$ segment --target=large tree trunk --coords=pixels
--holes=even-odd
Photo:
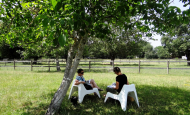
[[[56,65],[57,71],[61,71],[59,63],[59,59],[57,54],[56,57]]]
[[[110,65],[113,65],[113,63],[115,59],[115,55],[111,55],[111,60]]]
[[[64,98],[70,85],[72,81],[77,68],[83,53],[84,47],[87,37],[87,36],[83,38],[79,38],[79,39],[77,42],[76,40],[74,44],[71,48],[68,53],[67,63],[66,68],[64,73],[64,77],[60,86],[56,93],[55,93],[50,105],[49,105],[48,109],[46,113],[46,115],[52,115],[56,113],[59,109],[61,105],[62,101]],[[76,49],[77,51],[77,53],[76,53],[74,61],[73,60],[73,54]]]
[[[37,57],[34,57],[34,59],[33,64],[37,64],[37,61],[39,57],[35,56]]]
[[[187,61],[187,65],[188,66],[190,66],[190,53],[190,49],[189,48],[186,52],[186,54],[187,60],[188,61],[189,61],[188,63]]]

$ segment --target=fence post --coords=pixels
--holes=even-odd
[[[15,69],[15,59],[14,61],[14,71]]]
[[[167,74],[169,74],[169,61],[167,61]]]
[[[139,59],[139,74],[140,72],[140,63],[141,61]]]
[[[91,61],[89,61],[89,73],[90,71],[91,65]]]
[[[47,71],[50,71],[50,58],[48,62],[49,70]],[[55,61],[55,60],[54,59],[54,61]]]
[[[32,66],[33,68],[32,63],[33,63],[31,59],[31,72],[32,70]]]

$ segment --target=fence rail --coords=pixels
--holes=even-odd
[[[186,62],[184,63],[190,62],[190,61],[177,61],[173,60],[165,61],[159,61],[161,60],[155,61],[139,60],[131,61],[133,60],[125,61],[114,61],[106,60],[98,61],[92,60],[94,61],[81,61],[79,62],[84,62],[89,64],[89,66],[80,66],[80,65],[77,67],[88,68],[90,72],[91,68],[106,68],[113,69],[115,65],[115,62],[126,62],[130,63],[133,62],[138,63],[138,66],[136,67],[122,67],[122,66],[119,68],[134,68],[138,69],[139,74],[140,72],[140,70],[143,69],[167,69],[167,74],[169,74],[169,70],[172,69],[190,69],[190,67],[188,68],[171,68],[169,67],[170,63],[175,62],[175,63],[182,62]],[[27,67],[31,67],[31,71],[32,71],[34,67],[48,67],[50,71],[50,68],[53,67],[67,67],[65,66],[54,66],[50,65],[50,62],[52,62],[56,63],[55,59],[54,61],[50,60],[43,60],[35,61],[29,60],[19,61],[15,60],[13,61],[0,61],[0,63],[4,63],[5,65],[0,65],[0,67],[14,67],[14,71],[16,67]],[[163,68],[165,67],[141,67],[142,63],[146,63],[144,62],[159,62],[157,63],[163,62],[167,63],[167,67]],[[92,62],[103,62],[101,63],[106,62],[110,62],[113,64],[110,66],[104,66],[100,67],[96,66],[92,66]],[[33,65],[33,62],[37,62],[35,63],[41,62],[39,63],[44,62],[48,63],[48,66],[46,65]],[[16,66],[16,63],[30,63],[30,66],[29,65],[23,66]],[[66,61],[64,60],[60,60],[57,62],[61,62],[66,63]],[[13,63],[13,66],[8,65],[5,64],[7,63]]]

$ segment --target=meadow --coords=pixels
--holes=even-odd
[[[189,69],[171,69],[168,75],[166,69],[142,69],[140,74],[138,72],[138,68],[121,68],[122,73],[126,74],[128,78],[130,84],[135,84],[139,101],[140,107],[138,108],[135,102],[128,102],[126,112],[122,111],[121,107],[119,102],[111,99],[109,99],[105,104],[103,94],[107,94],[105,90],[108,85],[112,84],[115,80],[116,75],[111,71],[107,68],[91,68],[90,73],[88,68],[83,69],[85,72],[84,77],[87,79],[94,79],[100,88],[104,89],[104,91],[100,92],[101,97],[100,99],[92,94],[85,96],[83,102],[77,106],[73,106],[68,97],[71,88],[69,88],[60,108],[58,114],[79,115],[85,115],[89,114],[96,115],[113,115],[117,114],[138,115],[186,115],[190,114],[190,71]],[[64,68],[61,68],[62,71],[58,72],[57,73],[56,68],[51,68],[51,72],[47,72],[48,68],[33,68],[33,71],[30,71],[30,67],[17,67],[15,70],[11,67],[0,67],[0,114],[5,115],[41,115],[45,113],[49,105],[54,94],[60,85],[64,74]],[[167,67],[166,63],[145,63],[143,67],[151,67],[149,68],[158,67]],[[179,67],[187,68],[186,63],[171,63],[169,67],[174,67],[181,68]],[[132,66],[136,67],[137,65],[134,63],[121,63],[117,62],[115,65],[121,67]],[[85,63],[80,63],[79,69],[81,65],[85,67]],[[94,66],[100,66],[100,64],[94,63],[93,67]],[[77,91],[73,96],[77,96]],[[104,66],[109,66],[108,63]]]

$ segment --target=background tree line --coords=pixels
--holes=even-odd
[[[108,39],[103,40],[95,37],[89,39],[86,44],[84,50],[83,54],[83,58],[96,58],[109,59],[114,60],[115,58],[124,59],[134,58],[136,57],[150,59],[156,59],[181,58],[181,57],[186,55],[189,61],[190,43],[190,31],[189,25],[185,24],[184,24],[174,30],[176,34],[175,34],[174,38],[173,36],[168,34],[169,35],[162,36],[161,41],[162,46],[158,46],[154,48],[153,47],[149,42],[144,39],[133,33],[130,34],[130,32],[122,31],[121,33],[114,37],[113,36]],[[12,47],[8,44],[7,44],[2,40],[0,43],[0,59],[8,58],[11,59],[32,59],[37,60],[37,59],[42,57],[58,59],[56,58],[64,58],[66,59],[69,47],[70,46],[60,47],[41,43],[39,44],[33,44],[32,46],[25,48],[21,47]]]

